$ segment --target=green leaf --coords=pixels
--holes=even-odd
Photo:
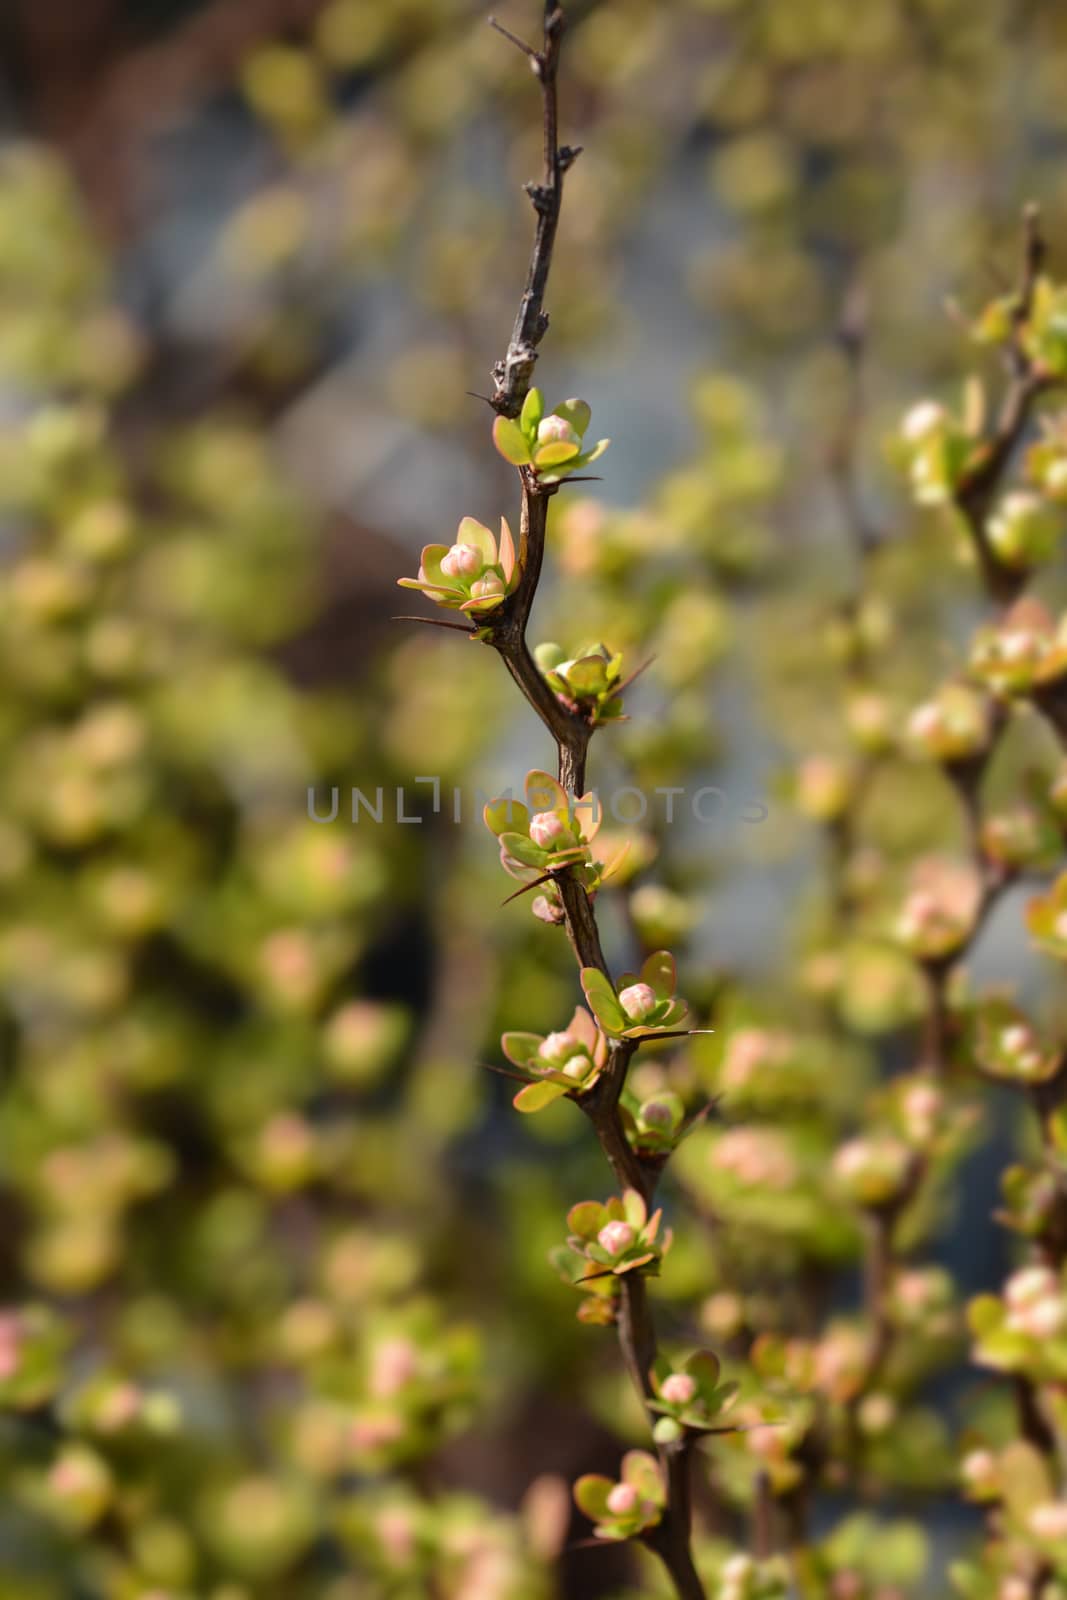
[[[512,858],[525,865],[543,869],[550,859],[548,853],[536,846],[527,835],[511,832],[504,832],[499,836],[501,845]]]
[[[522,432],[530,436],[535,435],[544,413],[544,404],[543,395],[539,388],[533,387],[528,392],[524,401],[520,415],[519,424]]]
[[[422,549],[420,562],[422,570],[421,580],[446,589],[458,589],[457,581],[441,571],[441,562],[448,553],[449,547],[443,544],[429,544]]]
[[[626,1027],[628,1021],[607,978],[597,968],[587,967],[581,970],[581,983],[589,1006],[606,1032],[617,1035],[621,1034]]]
[[[709,1396],[715,1391],[721,1369],[721,1363],[715,1354],[708,1350],[700,1350],[691,1355],[684,1363],[683,1370],[694,1378],[702,1395]]]
[[[604,692],[608,685],[607,664],[601,656],[588,656],[575,661],[571,666],[567,674],[567,680],[573,692],[580,695],[594,695]]]
[[[580,437],[584,435],[591,419],[591,408],[585,401],[578,398],[570,398],[556,406],[551,414],[562,417],[573,427]]]
[[[534,769],[527,773],[524,786],[526,799],[530,812],[556,811],[564,813],[569,819],[569,801],[566,792],[555,778],[543,770]]]
[[[1047,1468],[1041,1456],[1034,1447],[1022,1440],[1015,1440],[1004,1449],[999,1458],[999,1477],[1004,1486],[1004,1493],[1009,1509],[1022,1522],[1035,1505],[1055,1499],[1055,1492]]]
[[[525,1067],[535,1058],[542,1041],[542,1036],[534,1033],[513,1031],[502,1034],[501,1047],[507,1059],[517,1066]]]
[[[529,811],[524,803],[509,797],[501,797],[490,802],[484,809],[484,819],[488,828],[498,837],[508,831],[528,829]]]
[[[966,1313],[968,1325],[973,1333],[980,1338],[999,1330],[1004,1320],[1004,1311],[1000,1300],[992,1294],[980,1294],[969,1302]]]
[[[606,451],[611,442],[610,438],[603,438],[591,450],[579,456],[575,461],[571,463],[572,469],[582,469],[598,460]]]
[[[684,1000],[677,998],[670,1003],[664,1013],[656,1019],[658,1026],[668,1029],[674,1028],[684,1021],[688,1013],[688,1005]]]
[[[605,1221],[605,1209],[599,1202],[587,1201],[578,1203],[569,1210],[567,1217],[568,1226],[573,1233],[584,1239],[594,1239]]]
[[[729,1380],[716,1388],[708,1398],[709,1409],[715,1412],[723,1411],[731,1404],[739,1392],[740,1386],[737,1380]]]
[[[535,647],[533,654],[542,673],[546,673],[556,667],[561,662],[566,659],[565,653],[559,645],[553,642],[544,642]]]
[[[502,456],[511,464],[517,466],[529,465],[531,456],[527,441],[519,424],[512,419],[498,416],[494,423],[492,433],[494,445]]]
[[[574,1484],[573,1492],[575,1501],[579,1509],[593,1521],[599,1521],[610,1515],[607,1504],[608,1496],[614,1486],[611,1480],[599,1475],[588,1474],[581,1477]]]
[[[655,1381],[655,1387],[659,1387],[662,1383],[674,1370],[670,1362],[664,1355],[658,1354],[651,1368],[651,1375]]]
[[[622,1480],[636,1489],[641,1497],[661,1505],[664,1499],[663,1483],[658,1463],[654,1457],[645,1451],[631,1450],[626,1453],[622,1460]]]
[[[471,516],[465,516],[460,522],[457,530],[456,543],[471,545],[479,551],[485,564],[489,566],[496,564],[498,556],[496,542],[491,530]],[[425,551],[423,559],[425,565]]]
[[[463,591],[454,588],[444,589],[416,579],[402,578],[397,580],[397,586],[425,593],[439,603],[448,605],[458,610]]]
[[[538,469],[545,467],[554,467],[577,458],[580,447],[564,440],[553,440],[538,446],[533,457],[534,463]]]
[[[562,1097],[568,1092],[564,1086],[556,1082],[546,1080],[541,1082],[527,1085],[518,1091],[513,1100],[514,1108],[524,1114],[535,1113]]]
[[[677,982],[676,965],[673,957],[668,951],[660,950],[650,955],[642,965],[640,977],[642,981],[649,985],[659,1000],[670,999],[674,996]]]

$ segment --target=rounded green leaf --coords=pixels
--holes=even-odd
[[[495,538],[489,528],[471,516],[466,516],[460,520],[455,543],[471,545],[478,550],[487,566],[495,565],[497,561],[497,547]],[[426,551],[423,558],[425,566]]]
[[[492,433],[494,445],[505,460],[516,466],[528,465],[532,459],[527,441],[521,428],[516,421],[503,417],[497,417],[494,423]]]
[[[601,656],[589,656],[574,661],[568,671],[567,680],[573,692],[579,695],[594,695],[604,692],[608,685],[608,665]]]
[[[650,955],[642,965],[640,979],[651,987],[658,1000],[671,999],[675,993],[677,983],[676,964],[670,952],[661,950]]]
[[[721,1364],[717,1356],[710,1350],[699,1350],[687,1358],[683,1365],[683,1370],[694,1378],[702,1395],[709,1396],[715,1391],[721,1369]]]
[[[642,1499],[649,1500],[656,1504],[661,1504],[663,1500],[663,1484],[657,1460],[647,1452],[638,1450],[630,1450],[624,1456],[622,1462],[622,1480],[637,1490]]]
[[[554,642],[546,641],[536,646],[533,653],[538,666],[543,673],[547,672],[559,665],[566,657],[562,648]]]
[[[599,1475],[588,1474],[581,1477],[574,1484],[573,1493],[575,1502],[580,1510],[593,1521],[599,1521],[609,1515],[607,1499],[614,1485],[610,1479]]]
[[[509,831],[524,830],[528,828],[529,813],[525,803],[506,796],[494,800],[487,804],[483,813],[487,827],[498,837]]]
[[[539,469],[543,467],[555,467],[576,458],[579,453],[579,446],[563,440],[554,440],[541,445],[537,449],[533,458],[535,466]]]
[[[503,1034],[501,1040],[501,1047],[507,1059],[517,1066],[525,1067],[534,1059],[543,1040],[541,1035],[529,1032],[510,1031]]]
[[[536,387],[532,387],[528,392],[525,398],[520,415],[519,423],[521,431],[528,436],[534,436],[544,414],[544,401],[542,391]]]
[[[527,1085],[518,1091],[513,1100],[514,1108],[524,1114],[535,1113],[567,1094],[567,1088],[557,1082],[547,1080]]]
[[[617,1035],[622,1033],[628,1021],[607,978],[596,968],[588,967],[581,970],[581,983],[589,1006],[606,1032]]]
[[[502,847],[516,860],[525,865],[544,869],[550,859],[547,852],[534,845],[527,835],[513,832],[504,832],[499,836]]]
[[[555,778],[543,770],[534,769],[527,773],[524,787],[527,804],[531,812],[553,811],[564,812],[569,818],[569,800],[566,792]]]
[[[605,1209],[599,1202],[587,1201],[578,1203],[569,1210],[567,1220],[571,1232],[584,1239],[594,1239],[605,1221]]]
[[[570,398],[556,406],[551,414],[564,418],[575,430],[580,436],[584,435],[591,419],[591,409],[587,402],[578,398]]]

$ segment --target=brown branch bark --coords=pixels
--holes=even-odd
[[[506,354],[492,369],[493,391],[490,402],[499,414],[516,417],[531,383],[539,345],[550,323],[544,303],[561,208],[564,174],[580,152],[575,148],[559,145],[557,76],[565,15],[555,0],[546,0],[542,49],[535,51],[495,24],[501,32],[526,53],[542,88],[544,145],[542,182],[525,186],[537,215],[535,236],[525,285]]]
[[[1008,352],[1011,380],[1003,399],[996,425],[980,456],[956,492],[955,502],[969,529],[987,592],[997,604],[1008,605],[1018,597],[1027,582],[1028,573],[1002,563],[989,542],[986,521],[1003,475],[1027,427],[1035,400],[1052,386],[1052,379],[1032,362],[1022,336],[1032,308],[1034,291],[1047,254],[1037,206],[1028,206],[1024,215],[1024,245],[1020,278],[1012,318],[1013,330]]]
[[[558,145],[557,71],[565,18],[556,0],[546,0],[542,49],[535,50],[494,24],[528,56],[542,89],[544,136],[544,182],[526,187],[538,216],[526,283],[506,353],[494,366],[491,405],[500,415],[517,416],[530,386],[539,343],[548,325],[544,302],[561,207],[563,174],[578,152]],[[517,586],[496,613],[484,637],[500,655],[511,677],[555,741],[560,784],[575,798],[584,794],[591,722],[562,705],[546,683],[530,653],[525,636],[542,569],[549,503],[556,487],[541,485],[534,470],[522,467]],[[636,1190],[650,1201],[663,1162],[645,1162],[629,1143],[619,1114],[619,1101],[638,1041],[621,1039],[610,1043],[607,1068],[592,1091],[577,1100],[593,1126],[603,1153],[620,1187]],[[690,1549],[689,1446],[685,1438],[658,1451],[668,1497],[664,1517],[644,1538],[666,1567],[680,1600],[706,1600]],[[636,1273],[622,1278],[617,1324],[621,1352],[633,1384],[646,1405],[652,1394],[650,1374],[658,1350],[645,1279]],[[610,978],[590,895],[573,869],[552,874],[562,901],[566,934],[579,967],[593,966]]]

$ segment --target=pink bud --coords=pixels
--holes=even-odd
[[[639,1499],[637,1490],[630,1484],[621,1482],[614,1485],[608,1495],[606,1501],[607,1508],[614,1516],[627,1516],[637,1509]]]
[[[963,1479],[971,1488],[991,1487],[996,1481],[996,1459],[988,1449],[976,1449],[967,1453],[961,1462],[960,1471]]]
[[[562,442],[579,446],[581,441],[575,429],[564,417],[552,414],[543,418],[538,428],[537,436],[539,444]]]
[[[597,1237],[600,1245],[610,1256],[618,1256],[631,1247],[635,1238],[634,1228],[628,1223],[620,1219],[608,1223],[600,1230]]]
[[[563,908],[559,904],[554,904],[544,895],[538,895],[533,901],[531,909],[534,916],[539,920],[550,925],[558,925],[564,920]]]
[[[494,574],[480,578],[472,584],[470,593],[473,599],[486,599],[496,596],[503,596],[506,592],[506,587],[502,579]]]
[[[544,1038],[537,1052],[540,1059],[552,1066],[560,1066],[572,1056],[576,1048],[576,1042],[568,1032],[564,1031],[551,1032]]]
[[[902,432],[908,443],[919,444],[940,430],[946,421],[946,414],[943,407],[936,402],[929,400],[925,400],[915,405],[906,415],[902,424]]]
[[[0,1314],[0,1381],[8,1379],[17,1371],[20,1361],[22,1341],[20,1323],[14,1313]]]
[[[591,1066],[591,1058],[585,1054],[574,1054],[564,1064],[561,1070],[566,1077],[575,1081],[580,1081],[585,1078]]]
[[[551,848],[557,842],[567,837],[567,829],[561,818],[555,812],[547,811],[533,814],[529,822],[529,835],[534,844],[543,849]]]
[[[1067,1539],[1067,1502],[1051,1501],[1036,1505],[1029,1514],[1029,1525],[1032,1532],[1039,1537],[1057,1540]]]
[[[663,1400],[672,1405],[687,1405],[694,1397],[697,1391],[696,1381],[691,1375],[684,1373],[672,1373],[663,1381],[660,1390]]]
[[[440,563],[441,571],[449,577],[470,579],[478,576],[484,565],[482,554],[475,546],[468,544],[456,544],[451,547]]]
[[[621,991],[618,998],[623,1011],[630,1020],[638,1022],[648,1017],[657,1005],[657,998],[649,983],[638,982]]]
[[[382,1399],[392,1397],[405,1387],[418,1372],[418,1352],[410,1341],[403,1337],[387,1338],[375,1351],[369,1381],[370,1392],[377,1398]]]

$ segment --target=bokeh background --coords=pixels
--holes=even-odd
[[[482,392],[510,331],[532,223],[520,184],[539,170],[539,99],[526,63],[466,0],[5,0],[0,14],[0,887],[0,1292],[33,1326],[0,1321],[0,1384],[14,1408],[0,1424],[2,1598],[512,1600],[660,1592],[620,1554],[574,1548],[566,1481],[611,1465],[640,1426],[602,1334],[574,1322],[575,1296],[546,1263],[571,1201],[608,1190],[574,1108],[519,1121],[495,1076],[500,1027],[562,1027],[578,995],[565,943],[507,894],[477,803],[552,755],[490,651],[391,616],[413,608],[393,585],[464,516],[517,516],[515,476],[492,449]],[[848,1125],[866,1080],[907,1053],[915,975],[869,941],[846,945],[833,1030],[812,1023],[804,941],[829,918],[817,789],[864,721],[837,693],[856,627],[886,655],[884,720],[919,699],[977,615],[973,578],[944,534],[917,526],[883,442],[914,398],[951,394],[970,360],[964,320],[1014,277],[1022,202],[1040,200],[1054,254],[1067,261],[1067,14],[1057,0],[573,0],[562,72],[563,137],[585,151],[569,176],[539,376],[551,400],[580,392],[613,442],[596,482],[557,497],[535,637],[608,639],[634,665],[654,655],[621,724],[593,743],[597,782],[718,787],[712,822],[652,811],[631,833],[628,883],[602,910],[613,963],[668,942],[683,952],[684,990],[722,1038],[649,1067],[694,1094],[713,1092],[731,1027],[772,1017],[807,1038],[830,1129]],[[733,1217],[756,1294],[856,1252],[816,1190]],[[892,762],[868,818],[867,861],[902,863],[959,827],[933,779]],[[969,1291],[995,1281],[1007,1249],[988,1220],[1007,1117],[938,1223],[940,1248]],[[667,1335],[729,1328],[732,1251],[693,1222],[671,1256]],[[1008,896],[976,951],[976,966],[1048,995]],[[850,612],[863,529],[886,533],[877,598]],[[914,1457],[937,1488],[952,1385],[937,1394]],[[724,1200],[694,1156],[668,1198],[683,1218]],[[969,1532],[936,1508],[919,1518],[935,1551]],[[349,792],[382,786],[384,821],[350,821]],[[501,0],[500,20],[533,37],[534,0]],[[913,1577],[923,1565],[906,1533],[894,1558]]]

